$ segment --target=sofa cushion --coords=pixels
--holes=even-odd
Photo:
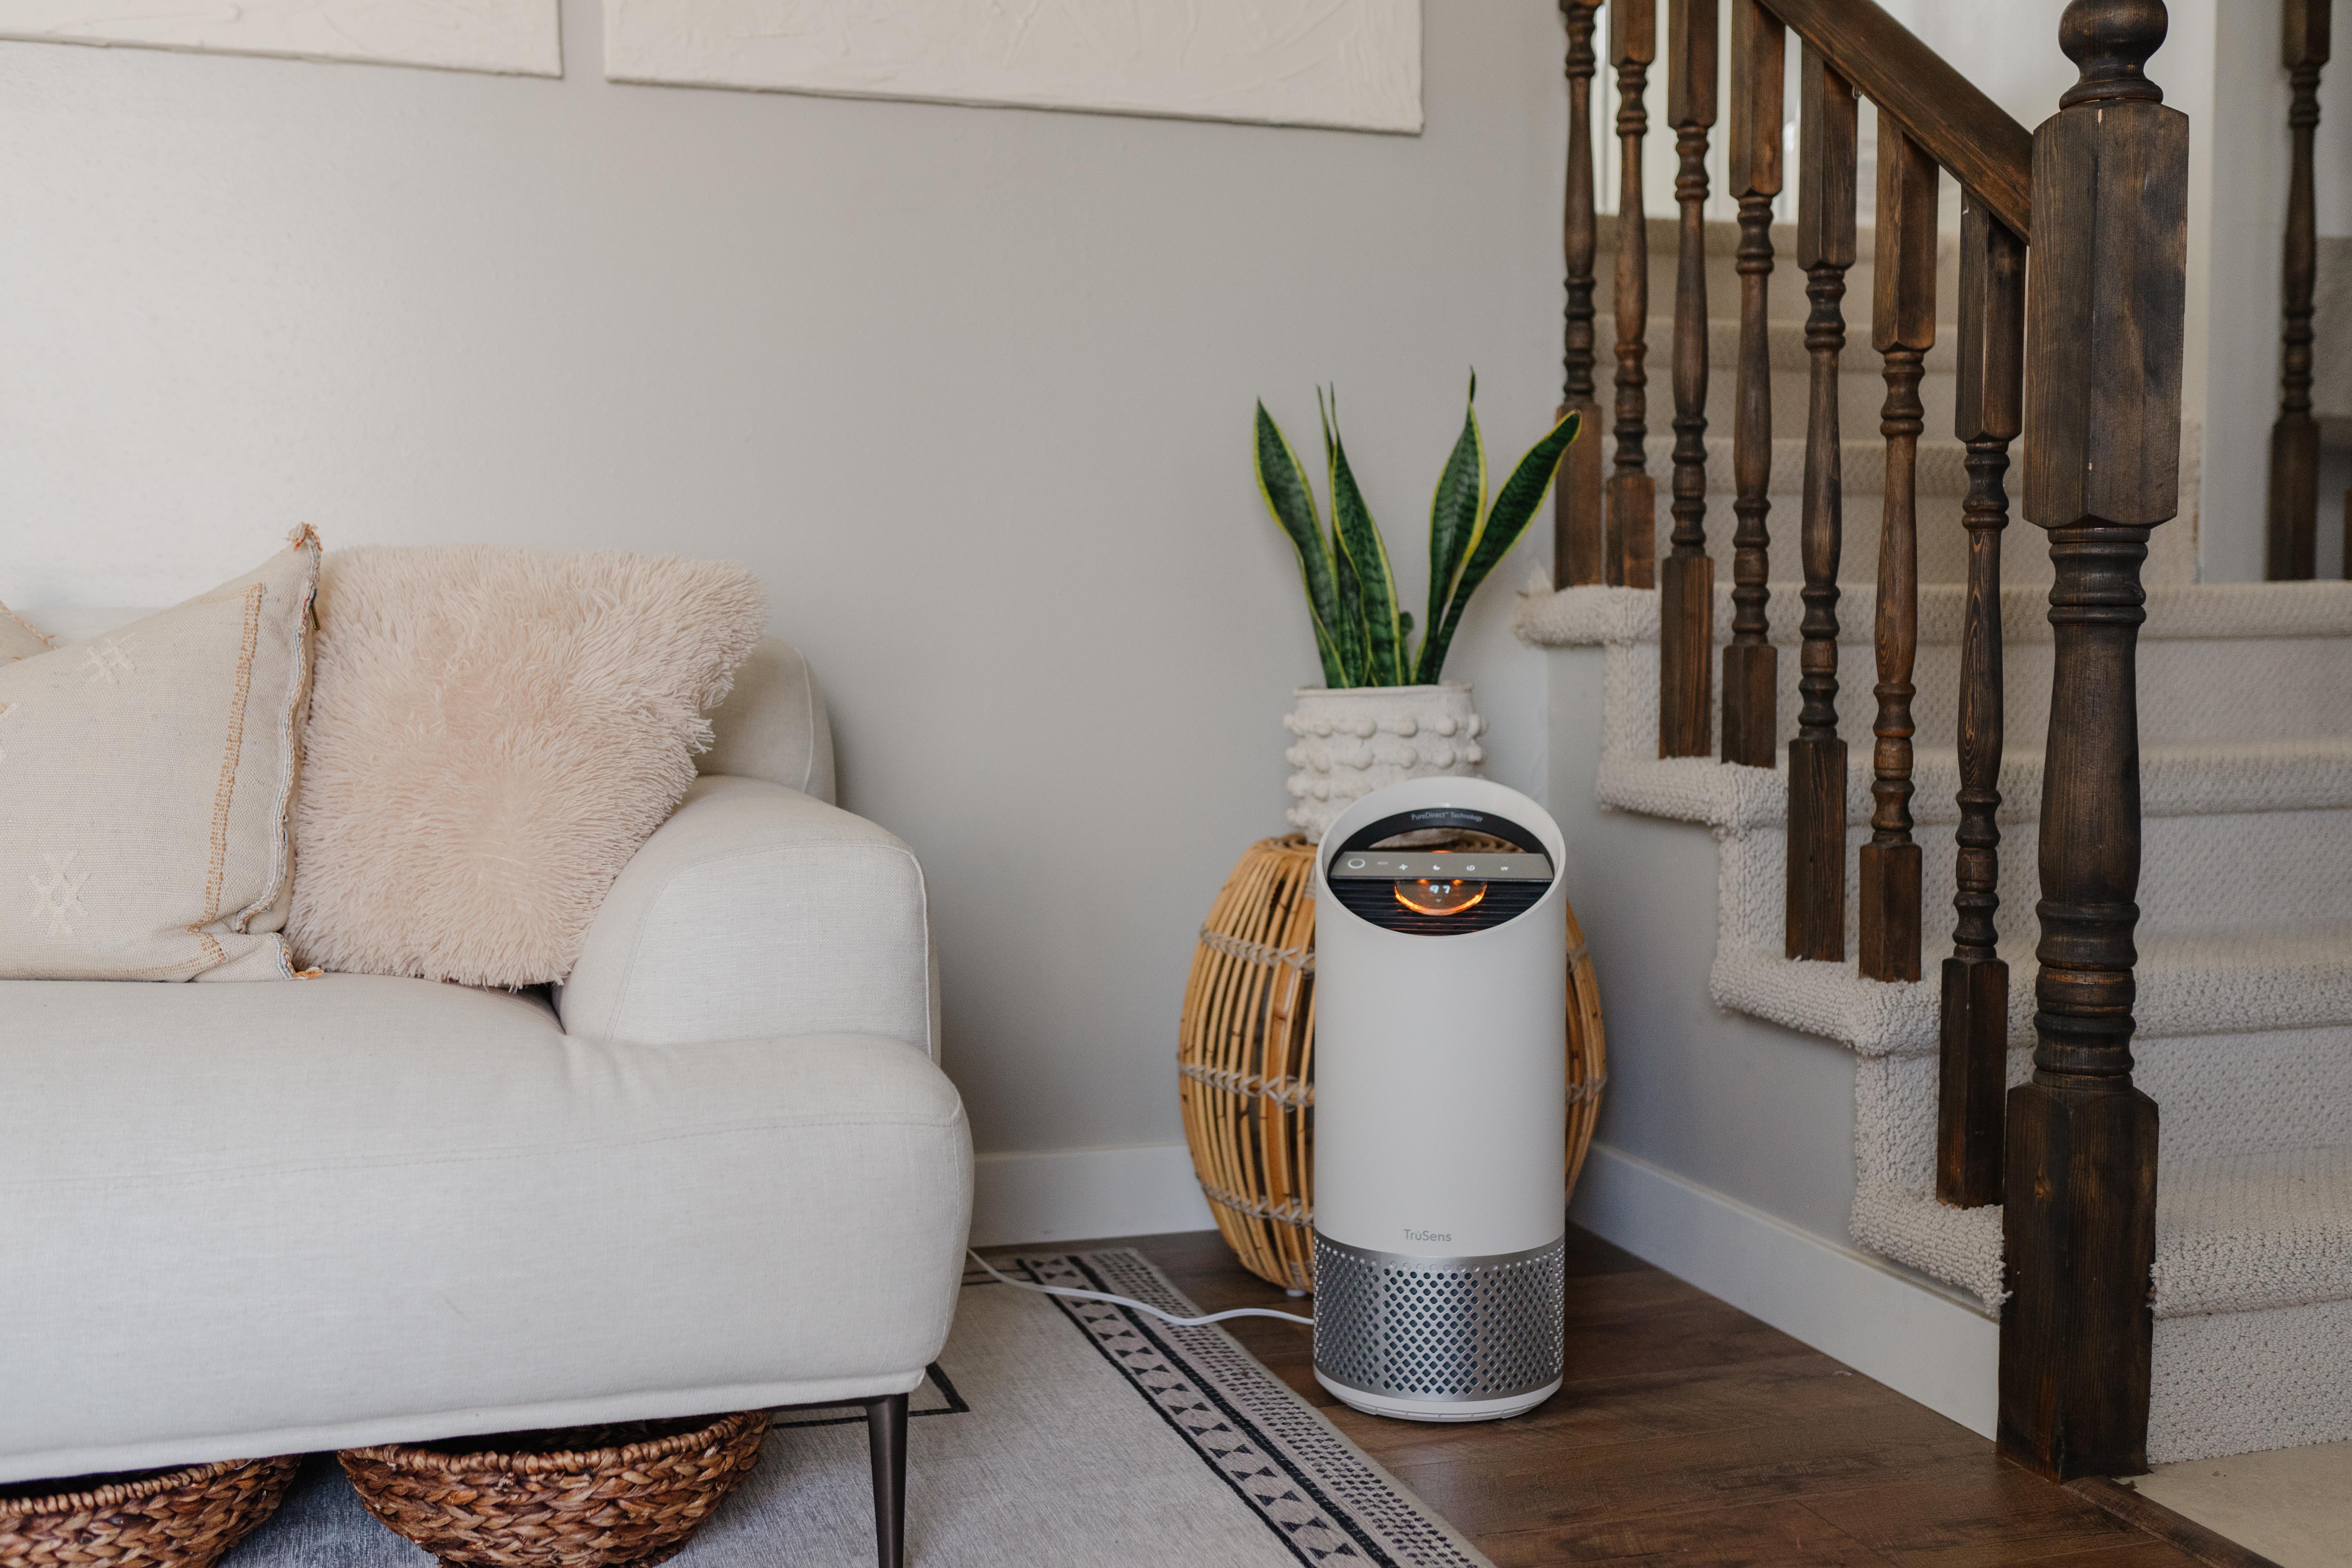
[[[299,826],[305,857],[288,931],[303,961],[330,969],[520,987],[563,979],[606,889],[695,778],[693,753],[710,738],[701,711],[719,703],[765,622],[764,595],[743,566],[609,552],[573,554],[482,546],[340,552],[328,562],[319,597],[319,667]]]
[[[0,1479],[601,1420],[698,1413],[909,1388],[943,1342],[958,1285],[970,1194],[970,1146],[957,1093],[922,1052],[894,1041],[844,1034],[657,1048],[569,1038],[539,999],[412,980],[331,975],[297,986],[203,988],[0,982],[0,1080],[12,1112],[0,1152]]]
[[[765,780],[713,775],[698,780],[678,810],[632,859],[604,901],[558,1006],[567,1030],[585,1037],[670,1045],[761,1035],[847,1031],[895,1038],[937,1054],[937,1007],[924,873],[910,848],[877,825]]]
[[[284,979],[291,973],[280,931],[289,897],[292,812],[310,669],[310,612],[319,571],[318,541],[307,528],[257,572],[104,636],[0,664],[0,973],[1,978],[168,979]]]

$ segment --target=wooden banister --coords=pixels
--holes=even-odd
[[[1607,490],[1606,549],[1610,559],[1622,564],[1622,575],[1612,579],[1628,587],[1652,588],[1655,581],[1655,482],[1646,468],[1646,340],[1648,300],[1648,248],[1643,190],[1643,150],[1647,130],[1647,69],[1655,58],[1657,28],[1654,0],[1609,0],[1610,59],[1616,71],[1619,105],[1616,126],[1621,153],[1614,291],[1615,344],[1614,462]]]
[[[1777,652],[1769,640],[1769,487],[1772,457],[1771,377],[1768,319],[1769,278],[1773,268],[1772,205],[1782,186],[1782,112],[1786,30],[1757,0],[1733,0],[1728,183],[1738,203],[1738,272],[1740,281],[1740,327],[1734,422],[1735,513],[1732,641],[1723,654],[1721,760],[1770,769],[1777,763]]]
[[[1805,335],[1811,371],[1801,549],[1803,573],[1799,729],[1790,746],[1788,859],[1784,952],[1788,958],[1836,962],[1844,959],[1847,743],[1838,733],[1838,571],[1842,542],[1842,466],[1839,361],[1844,342],[1845,273],[1857,258],[1858,105],[1854,91],[1811,43],[1804,43],[1800,65],[1801,174],[1796,258],[1807,275],[1810,309]]]
[[[1598,66],[1593,42],[1600,0],[1559,0],[1568,37],[1565,72],[1570,96],[1563,231],[1565,300],[1563,314],[1563,391],[1559,417],[1575,411],[1582,417],[1581,434],[1566,455],[1556,484],[1555,569],[1558,586],[1622,583],[1622,562],[1611,563],[1607,549],[1598,411],[1594,387],[1596,223],[1591,133],[1591,82]]]
[[[2280,411],[2272,431],[2267,505],[2266,575],[2273,580],[2308,580],[2315,575],[2318,489],[2319,430],[2312,413],[2315,254],[2314,143],[2320,115],[2318,89],[2330,50],[2330,0],[2283,0],[2284,58],[2293,89],[2289,115],[2292,157],[2283,266],[2283,308]]]
[[[1717,0],[1668,0],[1668,120],[1675,131],[1679,165],[1675,192],[1680,211],[1673,363],[1675,405],[1670,553],[1661,571],[1660,754],[1665,758],[1709,754],[1712,726],[1714,563],[1706,550],[1706,403],[1709,374],[1709,342],[1704,207],[1710,188],[1706,165],[1709,132],[1717,118]]]
[[[2032,136],[1966,78],[1872,0],[1762,0],[1772,11],[1820,51],[1831,67],[1894,121],[1927,154],[1982,199],[1992,216],[2021,238],[2032,239]]]
[[[2036,1037],[2032,1079],[2010,1095],[2003,1216],[2010,1296],[2001,1312],[1999,1439],[2005,1453],[2048,1476],[2122,1475],[2144,1471],[2153,1338],[2150,1296],[2156,1220],[2158,1110],[2131,1079],[2140,818],[2135,657],[2145,597],[2138,580],[2152,529],[2177,513],[2186,284],[2189,121],[2141,72],[2168,29],[2162,0],[2070,0],[2059,37],[2082,78],[2034,134],[2033,186],[2038,222],[2029,262],[2023,510],[2050,536],[2054,667],[2042,805]]]

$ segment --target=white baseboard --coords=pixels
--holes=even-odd
[[[1580,1181],[1570,1215],[1587,1229],[1981,1435],[1993,1436],[1997,1406],[1998,1325],[1975,1306],[1937,1291],[1866,1255],[1803,1230],[1640,1158],[1595,1142]]]
[[[1215,1224],[1196,1181],[1187,1146],[1180,1143],[981,1154],[976,1158],[972,1245],[988,1247],[1208,1229]]]

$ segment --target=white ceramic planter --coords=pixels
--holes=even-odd
[[[1479,740],[1486,726],[1473,709],[1472,688],[1466,683],[1450,682],[1434,685],[1339,689],[1300,688],[1295,690],[1296,709],[1283,722],[1295,740],[1285,753],[1294,769],[1286,785],[1294,802],[1286,815],[1291,826],[1315,840],[1356,799],[1372,790],[1408,779],[1440,775],[1475,776],[1486,755]]]

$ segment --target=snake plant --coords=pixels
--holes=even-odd
[[[1332,514],[1328,533],[1305,468],[1261,401],[1256,407],[1255,463],[1261,494],[1297,552],[1326,682],[1331,689],[1437,683],[1452,641],[1471,595],[1529,526],[1580,425],[1576,414],[1567,415],[1524,456],[1489,502],[1486,453],[1475,407],[1475,376],[1472,375],[1465,425],[1438,479],[1431,511],[1429,600],[1417,658],[1409,647],[1414,616],[1403,611],[1384,541],[1352,474],[1338,428],[1335,396],[1318,392]]]

